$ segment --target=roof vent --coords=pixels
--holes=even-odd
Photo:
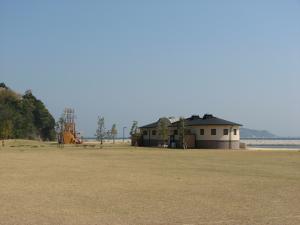
[[[200,116],[198,115],[192,115],[190,118],[191,120],[200,119]]]
[[[175,122],[179,121],[179,119],[172,116],[173,117],[170,117],[168,118],[171,123],[175,123]]]
[[[211,114],[205,114],[203,117],[203,119],[211,119],[215,117]]]

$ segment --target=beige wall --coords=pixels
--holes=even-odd
[[[216,126],[210,125],[212,126],[199,126],[191,128],[192,133],[196,135],[196,140],[212,140],[229,141],[230,139],[233,141],[239,141],[240,139],[240,135],[239,128],[238,126],[220,125],[214,125]],[[211,129],[216,129],[216,135],[211,135]],[[224,135],[223,132],[224,129],[228,129],[228,135]],[[200,129],[204,129],[204,135],[200,135]],[[234,135],[234,129],[238,130],[236,135]]]
[[[145,140],[149,139],[149,131],[150,133],[150,139],[153,140],[161,140],[161,136],[159,135],[158,128],[154,129],[156,128],[151,128],[149,129],[141,129],[142,134],[144,130],[146,130],[148,132],[147,135],[143,135],[143,139],[147,139]],[[156,130],[156,135],[152,135],[152,130]]]
[[[186,127],[186,129],[190,129],[192,134],[195,134],[196,138],[196,140],[208,140],[225,141],[229,141],[230,139],[233,141],[239,141],[240,137],[239,126],[219,125],[209,125],[205,126],[198,126]],[[159,134],[158,133],[158,129],[152,128],[150,129],[141,129],[141,131],[147,130],[148,134],[147,135],[143,135],[143,139],[147,140],[148,138],[149,140],[149,131],[150,133],[150,139],[153,140],[160,140],[161,138]],[[229,132],[228,135],[223,135],[223,130],[227,128]],[[216,129],[216,135],[211,135],[211,129]],[[172,127],[171,129],[170,127],[170,135],[172,135],[173,131],[177,129]],[[204,135],[200,135],[200,129],[204,129]],[[156,130],[156,135],[152,135],[152,130]],[[237,129],[237,133],[235,136],[234,133],[234,129]],[[174,139],[178,140],[178,135],[176,135]],[[231,129],[231,134],[230,132]]]
[[[196,135],[196,140],[208,140],[225,141],[229,141],[231,137],[232,142],[233,141],[239,141],[240,139],[240,137],[239,126],[219,125],[209,125],[205,126],[199,126],[187,127],[185,128],[191,130],[191,133]],[[211,129],[216,129],[216,135],[211,135]],[[228,129],[228,135],[223,135],[223,131],[224,129]],[[200,129],[204,129],[204,135],[200,135]],[[175,130],[178,128],[171,128],[171,134],[173,134],[173,130]],[[235,136],[234,133],[234,129],[237,129],[237,133]],[[175,139],[178,140],[178,136],[176,134]],[[230,133],[230,128],[231,130],[231,136]]]

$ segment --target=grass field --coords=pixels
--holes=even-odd
[[[25,141],[10,141],[5,148],[0,148],[0,225],[55,225],[150,224],[183,224],[187,225],[206,224],[258,224],[293,225],[300,224],[300,151],[247,151],[195,150],[191,151],[137,148],[120,145],[109,145],[101,149],[90,146],[57,148],[55,144]]]

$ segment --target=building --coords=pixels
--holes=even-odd
[[[167,146],[176,148],[184,146],[188,148],[211,149],[240,149],[240,135],[239,128],[243,125],[222,119],[221,119],[209,114],[205,114],[202,118],[198,115],[194,115],[181,121],[172,117],[168,118],[161,118],[156,122],[140,127],[141,133],[141,137],[140,144],[143,146],[158,146],[166,143],[162,139],[160,132],[160,124],[163,123],[167,124],[168,130],[168,135]],[[181,130],[180,126],[185,127]],[[182,133],[184,129],[184,135]]]

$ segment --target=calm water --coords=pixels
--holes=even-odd
[[[266,148],[279,149],[283,149],[300,150],[300,139],[241,139],[241,142],[246,143],[248,148]]]

